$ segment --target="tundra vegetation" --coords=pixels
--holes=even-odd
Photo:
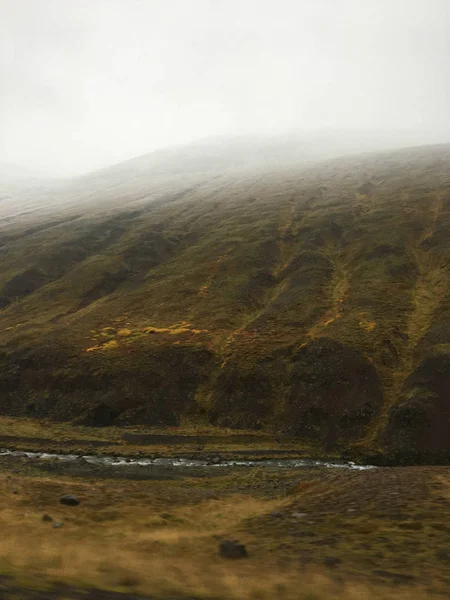
[[[333,159],[324,162],[277,167],[257,163],[249,170],[212,155],[206,164],[193,154],[158,153],[67,183],[52,183],[34,193],[13,191],[1,204],[0,257],[0,411],[6,415],[24,415],[98,425],[207,426],[261,430],[318,445],[330,452],[345,448],[360,456],[384,453],[407,462],[442,462],[448,455],[450,418],[447,406],[450,336],[448,280],[450,205],[449,146],[442,145]]]
[[[309,162],[299,157],[282,167],[258,155],[244,168],[246,149],[215,152],[202,144],[196,149],[157,153],[68,182],[0,183],[0,446],[13,449],[132,456],[260,457],[282,456],[343,457],[385,466],[373,470],[236,468],[194,469],[94,466],[81,459],[70,464],[47,458],[0,457],[2,540],[0,562],[4,592],[15,598],[30,588],[63,597],[95,597],[96,589],[164,597],[268,599],[383,598],[425,598],[448,593],[449,474],[444,466],[450,458],[448,395],[450,380],[450,145],[431,146]],[[219,554],[220,542],[236,539],[245,546],[241,560],[230,561]],[[78,506],[59,503],[62,496],[76,496]]]

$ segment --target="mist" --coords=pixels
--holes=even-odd
[[[0,0],[0,162],[20,166],[46,175],[65,176],[86,172],[160,148],[183,144],[207,136],[333,132],[347,132],[369,138],[372,131],[401,145],[450,141],[450,95],[449,42],[450,10],[447,0],[198,0]]]

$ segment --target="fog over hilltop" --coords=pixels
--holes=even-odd
[[[0,5],[0,163],[18,165],[51,176],[72,176],[92,171],[162,148],[170,148],[213,136],[294,135],[318,138],[325,131],[324,145],[331,142],[330,156],[336,152],[329,132],[344,132],[353,139],[347,152],[380,148],[374,137],[384,138],[386,147],[444,142],[450,140],[450,120],[447,109],[450,93],[450,77],[448,69],[450,10],[447,0],[280,0],[190,0],[64,0],[3,0]]]
[[[421,156],[431,159],[436,149],[447,145],[413,145],[416,138],[397,132],[370,132],[322,131],[323,132],[282,135],[213,136],[191,143],[154,151],[80,176],[53,178],[40,177],[25,169],[0,164],[0,219],[3,223],[0,227],[8,226],[12,219],[31,221],[47,218],[60,209],[75,215],[88,209],[109,211],[114,208],[134,208],[155,202],[170,201],[204,184],[227,185],[232,181],[249,181],[279,175],[281,181],[294,173],[299,176],[315,166],[326,171],[336,159],[344,169],[359,157],[361,161],[361,181],[371,175],[370,161],[394,160],[399,167],[412,156],[416,159]],[[412,155],[401,150],[411,147]]]

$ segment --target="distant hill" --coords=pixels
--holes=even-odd
[[[352,133],[345,130],[319,133],[280,135],[216,136],[203,139],[191,144],[155,151],[100,170],[67,180],[57,179],[50,181],[24,175],[28,172],[22,169],[4,166],[4,172],[10,174],[6,190],[14,202],[0,205],[0,218],[13,218],[18,214],[22,221],[26,217],[30,222],[48,218],[60,208],[73,214],[94,209],[98,211],[104,208],[108,211],[128,205],[135,206],[178,193],[216,177],[233,177],[238,181],[249,176],[256,177],[269,172],[309,165],[332,158],[407,145],[408,137],[380,132]],[[14,171],[22,176],[12,180],[11,175]],[[0,169],[0,194],[2,190],[1,167]]]
[[[0,182],[4,183],[7,182],[14,182],[21,181],[33,178],[36,178],[36,174],[29,170],[25,168],[16,165],[4,163],[0,162]]]
[[[294,139],[233,139],[206,140],[193,146],[158,152],[83,177],[29,191],[4,209],[0,236],[0,411],[6,414],[42,416],[100,424],[143,423],[165,425],[210,423],[235,428],[260,428],[317,443],[329,452],[349,447],[366,455],[384,449],[400,461],[447,460],[450,452],[450,416],[446,394],[450,384],[450,145],[441,145],[331,158]]]
[[[6,164],[0,162],[0,230],[15,217],[21,217],[25,215],[31,215],[31,211],[40,206],[42,201],[39,197],[39,193],[43,190],[47,190],[52,187],[53,183],[48,179],[41,177],[33,171],[14,165]]]

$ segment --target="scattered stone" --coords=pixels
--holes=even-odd
[[[13,490],[12,493],[16,495],[17,493],[18,495],[18,490]]]
[[[274,518],[281,518],[283,517],[283,513],[279,511],[276,511],[270,514],[270,516]]]
[[[324,565],[328,568],[334,568],[338,566],[342,561],[339,557],[326,557],[324,560]]]
[[[307,513],[295,512],[293,514],[292,512],[292,517],[296,519],[301,519],[308,516],[308,514]]]
[[[220,457],[214,457],[213,459],[212,457],[211,464],[216,465],[221,463],[221,461]]]
[[[220,556],[224,558],[235,559],[239,559],[247,557],[248,555],[246,548],[243,544],[241,544],[236,540],[224,540],[220,543],[219,550]]]
[[[52,523],[52,528],[58,529],[63,527],[65,525],[61,522],[58,522],[56,521]]]
[[[80,504],[80,502],[77,497],[76,497],[72,495],[65,495],[60,498],[60,503],[69,506],[76,506]]]
[[[48,514],[44,514],[42,518],[42,521],[45,522],[53,522],[53,518],[49,515]]]

